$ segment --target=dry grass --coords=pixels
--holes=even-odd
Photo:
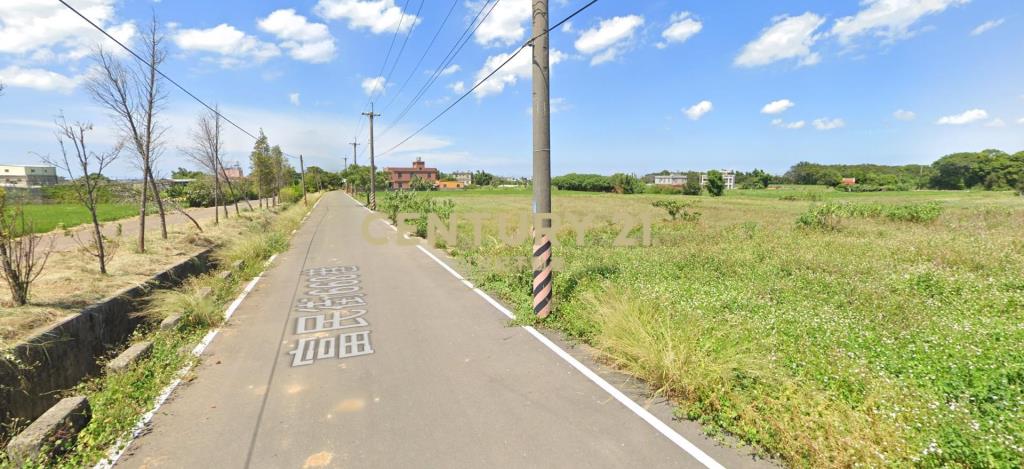
[[[237,237],[254,223],[271,223],[264,214],[243,212],[240,217],[232,214],[231,218],[215,226],[210,222],[204,224],[202,234],[189,223],[170,227],[168,240],[152,234],[147,235],[147,252],[143,254],[134,251],[136,238],[124,236],[113,239],[117,246],[114,257],[108,262],[108,275],[98,273],[96,259],[82,250],[53,253],[43,273],[33,285],[28,305],[24,307],[0,307],[0,350],[7,348],[42,327],[49,325],[59,318],[78,312],[84,307],[143,281],[196,253],[232,237]],[[0,304],[9,305],[10,293],[4,288],[0,293]]]

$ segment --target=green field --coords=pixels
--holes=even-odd
[[[646,380],[654,389],[678,402],[678,414],[704,423],[710,432],[726,431],[797,467],[901,466],[1023,467],[1024,459],[1024,199],[1010,193],[929,191],[847,194],[821,188],[732,191],[722,198],[555,192],[554,212],[569,216],[651,216],[653,246],[613,247],[618,228],[604,223],[590,230],[582,246],[566,231],[554,253],[564,261],[564,270],[556,274],[554,314],[545,324],[595,346],[613,364]],[[482,247],[474,247],[471,224],[461,221],[459,243],[448,248],[469,267],[475,282],[516,308],[522,321],[530,321],[528,263],[528,242],[510,246],[499,243],[495,220],[498,215],[529,213],[530,193],[524,190],[474,190],[433,193],[429,197],[453,199],[459,216],[486,214]],[[656,200],[692,200],[699,219],[669,221],[664,210],[650,206]],[[825,226],[797,226],[798,217],[828,202],[845,202]],[[940,206],[940,216],[932,221],[903,217],[932,201]]]
[[[91,217],[88,210],[80,204],[30,204],[23,207],[26,220],[32,224],[35,232],[40,233],[52,231],[61,224],[68,228],[87,223],[91,223]],[[139,207],[135,205],[121,204],[101,204],[97,210],[100,221],[111,221],[139,215]]]

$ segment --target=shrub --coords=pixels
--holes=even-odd
[[[288,186],[281,189],[279,195],[280,200],[285,203],[295,203],[301,200],[302,196],[302,192],[300,187],[295,186]]]
[[[393,224],[397,223],[399,214],[408,213],[418,214],[418,218],[411,220],[415,228],[414,235],[425,239],[428,235],[429,215],[434,213],[444,223],[448,222],[455,206],[454,201],[449,199],[441,200],[430,198],[420,193],[408,191],[391,191],[383,194],[378,200],[378,209],[384,213]]]
[[[695,221],[699,219],[701,214],[698,212],[693,212],[686,210],[693,205],[693,203],[674,200],[660,200],[652,203],[653,206],[657,207],[664,208],[671,217],[672,221],[680,218],[686,221]]]
[[[682,189],[682,193],[685,195],[699,195],[703,192],[703,188],[700,183],[700,175],[694,172],[690,172],[687,176],[687,182]]]
[[[633,174],[617,173],[609,177],[609,183],[611,184],[613,193],[626,194],[643,193],[644,188],[643,182]]]
[[[925,223],[932,222],[942,214],[942,207],[934,202],[899,205],[838,203],[830,202],[819,206],[812,207],[797,219],[797,226],[830,230],[836,230],[840,228],[842,219],[849,218],[884,218],[894,221],[899,221],[915,223]]]
[[[716,197],[724,195],[725,183],[722,173],[716,170],[712,170],[707,173],[707,189],[710,195]]]

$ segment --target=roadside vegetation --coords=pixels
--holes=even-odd
[[[675,399],[680,416],[702,422],[709,433],[728,432],[795,467],[906,466],[937,467],[1021,467],[1024,463],[1024,285],[1024,201],[1014,192],[955,192],[933,191],[852,193],[818,187],[727,191],[725,197],[700,199],[700,219],[681,218],[681,195],[618,195],[555,191],[554,210],[568,217],[592,214],[647,216],[653,220],[653,246],[612,247],[620,227],[598,222],[580,245],[567,230],[553,253],[565,267],[555,274],[553,315],[543,324],[596,347],[608,363],[644,379],[658,393]],[[473,212],[485,215],[484,245],[475,247],[469,222],[461,221],[459,243],[449,249],[466,264],[475,283],[514,307],[522,323],[531,323],[529,262],[529,245],[501,245],[495,222],[500,214],[529,213],[530,192],[509,190],[448,193],[461,220]]]
[[[39,461],[27,467],[49,467],[72,468],[91,466],[103,459],[113,445],[130,435],[130,431],[142,415],[151,408],[160,392],[175,379],[187,378],[178,374],[187,365],[194,364],[198,359],[191,352],[208,330],[220,324],[227,306],[237,295],[246,283],[262,271],[266,260],[287,248],[291,232],[298,227],[309,208],[301,203],[283,205],[268,211],[247,212],[222,222],[218,228],[204,232],[208,244],[215,245],[214,257],[220,269],[192,278],[178,289],[155,292],[149,299],[145,314],[150,321],[136,333],[133,341],[148,340],[153,342],[152,352],[144,359],[123,372],[102,375],[84,382],[66,394],[87,396],[92,409],[92,419],[62,456],[52,460]],[[182,320],[175,329],[161,330],[156,327],[162,319],[173,314],[182,314]],[[216,273],[239,262],[239,266],[228,279],[217,278]],[[160,252],[162,245],[158,241],[151,246],[151,252]],[[320,195],[310,194],[310,207]],[[0,467],[9,467],[6,459],[0,458]]]

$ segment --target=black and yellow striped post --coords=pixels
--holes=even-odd
[[[533,249],[533,309],[535,314],[538,318],[543,319],[549,315],[551,310],[552,288],[551,242],[546,234],[541,234],[535,237]]]

